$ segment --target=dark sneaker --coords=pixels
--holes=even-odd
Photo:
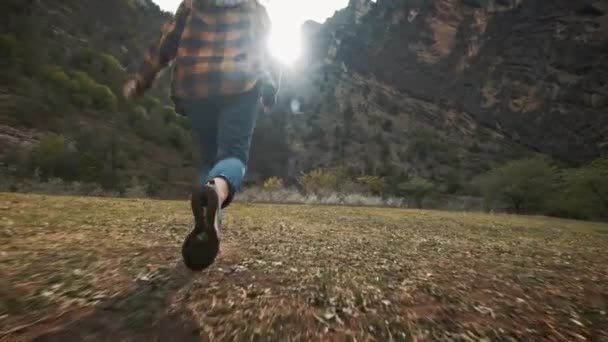
[[[185,265],[193,271],[201,271],[212,265],[219,251],[220,239],[221,217],[221,207],[216,189],[213,185],[206,185],[197,188],[193,191],[191,201],[192,210],[195,221],[195,226],[193,230],[186,238],[182,247],[182,253]]]

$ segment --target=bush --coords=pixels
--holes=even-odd
[[[333,169],[324,169],[320,168],[311,171],[301,176],[299,181],[304,190],[307,194],[325,195],[332,192],[339,192],[342,186],[349,178],[344,170],[339,168]]]
[[[124,196],[127,198],[146,198],[148,195],[149,186],[143,184],[136,178],[132,178],[130,182],[130,184],[125,191]]]
[[[144,116],[140,121],[136,122],[136,130],[139,135],[144,138],[149,140],[160,144],[166,141],[166,135],[164,123],[162,117],[153,114]]]
[[[118,193],[105,190],[95,183],[69,182],[59,178],[51,178],[45,181],[36,177],[28,179],[20,179],[14,176],[14,169],[0,165],[0,191],[7,192],[38,193],[53,195],[73,195],[86,196],[109,197],[119,197]]]
[[[89,48],[84,48],[73,58],[72,63],[76,68],[86,71],[86,73],[92,76],[95,80],[104,84],[110,85],[112,89],[119,90],[120,86],[123,82],[125,73],[119,61],[114,56],[104,53],[99,52]]]
[[[129,126],[136,129],[137,130],[140,124],[145,120],[146,120],[148,115],[146,109],[141,106],[137,106],[132,110],[128,112],[127,121]]]
[[[283,188],[276,190],[267,190],[254,187],[252,188],[247,188],[236,197],[236,201],[248,203],[275,203],[333,205],[368,206],[379,206],[404,207],[404,201],[399,198],[389,198],[384,200],[380,197],[354,193],[343,194],[335,193],[327,193],[323,195],[312,194],[304,195],[294,189]]]
[[[65,72],[63,68],[57,65],[47,65],[41,68],[41,73],[42,77],[46,80],[52,82],[56,85],[62,88],[68,88],[70,85],[69,80],[70,82],[70,76]]]
[[[108,86],[102,85],[98,85],[91,89],[91,93],[93,100],[93,104],[98,108],[103,110],[112,111],[116,111],[117,107],[117,100],[116,96]]]
[[[41,73],[43,80],[49,83],[53,87],[48,90],[60,96],[65,96],[62,94],[70,94],[70,100],[74,105],[85,108],[93,108],[102,110],[113,111],[117,110],[117,99],[115,95],[109,87],[98,83],[86,73],[81,71],[67,73],[62,67],[55,65],[47,65],[41,68]]]
[[[78,179],[88,182],[94,182],[98,181],[101,176],[101,173],[103,169],[103,162],[101,159],[89,152],[85,152],[78,155],[78,162],[79,166]]]
[[[376,176],[371,176],[367,175],[358,178],[357,181],[369,192],[375,195],[381,195],[385,192],[387,185],[386,179],[382,177]]]
[[[143,107],[149,112],[153,111],[157,108],[161,106],[161,104],[160,100],[150,95],[145,95],[142,101],[142,103]]]
[[[459,172],[455,169],[450,169],[440,178],[440,185],[442,193],[453,194],[458,193],[464,190],[463,186],[460,181],[460,176]]]
[[[170,123],[178,121],[179,115],[175,111],[173,107],[169,106],[165,106],[157,110],[159,114],[162,117],[165,124],[170,124]]]
[[[88,107],[93,106],[97,109],[112,111],[115,111],[117,107],[117,98],[110,88],[104,85],[99,84],[86,73],[81,71],[77,71],[70,74],[73,80],[71,86],[76,103]]]
[[[263,189],[267,191],[274,191],[278,190],[283,189],[284,185],[282,179],[277,177],[270,177],[265,181],[263,185]]]

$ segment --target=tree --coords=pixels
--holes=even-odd
[[[387,185],[385,177],[367,175],[358,178],[357,181],[366,188],[365,189],[374,195],[380,195],[385,193]]]
[[[188,142],[187,135],[185,131],[175,124],[170,124],[166,130],[165,135],[166,133],[166,139],[168,144],[174,148],[178,150],[185,148]]]
[[[435,187],[433,183],[421,177],[415,177],[407,182],[398,185],[398,194],[403,197],[413,199],[419,209],[422,209],[423,207],[424,200],[434,193]]]
[[[515,213],[520,214],[536,210],[543,209],[548,199],[554,188],[557,178],[556,169],[550,164],[548,160],[542,157],[535,157],[533,158],[511,161],[483,175],[477,179],[477,183],[485,199],[488,209],[492,207],[493,203],[498,200],[504,201]]]
[[[70,89],[73,95],[73,100],[77,105],[81,105],[85,107],[90,107],[92,106],[97,109],[112,111],[115,111],[117,107],[117,99],[115,95],[108,86],[104,85],[98,83],[86,73],[81,71],[71,72],[70,74],[73,80],[73,84]]]
[[[72,179],[77,175],[78,160],[75,156],[75,152],[67,143],[64,137],[60,135],[51,134],[44,137],[32,152],[30,161],[32,169],[37,169],[41,174],[44,179],[56,177],[66,179]]]
[[[567,170],[562,174],[563,183],[562,200],[563,198],[561,211],[566,211],[577,216],[592,217],[608,217],[608,158],[603,158],[595,161],[589,165],[579,169]]]
[[[454,194],[459,192],[463,190],[463,187],[460,181],[460,174],[457,169],[450,168],[441,178],[440,180],[442,191],[449,194]]]

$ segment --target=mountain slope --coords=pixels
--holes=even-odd
[[[347,163],[360,170],[400,169],[410,173],[432,176],[444,175],[454,169],[466,178],[502,160],[539,152],[571,165],[585,163],[608,153],[608,32],[608,1],[553,1],[549,2],[493,0],[462,1],[450,0],[421,1],[403,0],[352,0],[348,8],[339,12],[319,29],[308,24],[307,69],[297,72],[288,94],[303,101],[305,118],[298,116],[292,120],[297,130],[291,138],[295,157],[304,169],[316,164]]]
[[[540,152],[570,166],[583,164],[608,153],[608,43],[608,1],[456,0],[352,0],[347,8],[339,11],[323,25],[308,21],[303,28],[305,53],[300,64],[287,71],[278,106],[273,114],[260,116],[253,144],[248,179],[256,183],[275,175],[293,182],[301,172],[319,167],[342,166],[355,176],[366,174],[384,176],[398,183],[417,175],[430,179],[454,191],[475,176],[505,161]],[[161,78],[149,96],[135,105],[120,97],[120,84],[136,66],[149,43],[157,36],[159,26],[170,17],[149,0],[73,1],[7,0],[2,3],[0,46],[2,73],[0,77],[0,151],[5,163],[18,164],[24,175],[31,175],[38,167],[45,177],[59,176],[84,181],[105,182],[106,186],[124,190],[135,178],[158,187],[182,187],[195,177],[195,159],[187,120],[174,116],[167,97],[169,72]],[[52,160],[60,166],[41,164],[35,157],[11,150],[14,142],[35,147],[49,131],[66,135],[65,150]],[[78,154],[79,168],[89,175],[82,177],[55,171],[74,167],[63,162],[73,153]]]
[[[150,193],[160,194],[168,192],[180,195],[195,176],[193,154],[187,120],[176,115],[168,105],[167,75],[161,78],[153,91],[143,99],[135,103],[126,101],[121,96],[122,83],[139,63],[145,50],[158,35],[160,25],[169,19],[170,15],[161,11],[153,2],[146,0],[73,1],[67,0],[46,2],[37,0],[21,1],[2,1],[0,47],[2,75],[0,79],[0,152],[4,163],[10,165],[9,173],[18,178],[39,175],[44,179],[58,177],[68,180],[101,184],[107,190],[125,191],[130,185],[145,184]]]

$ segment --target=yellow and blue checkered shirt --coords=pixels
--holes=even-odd
[[[260,82],[276,94],[280,81],[280,66],[269,54],[268,43],[271,27],[266,9],[255,0],[247,1],[239,5],[225,7],[215,6],[208,0],[184,0],[171,21],[163,26],[159,40],[148,51],[136,77],[138,81],[138,92],[143,92],[149,88],[160,71],[174,60],[175,66],[172,81],[172,97],[177,98],[196,98],[238,94],[251,90]]]

